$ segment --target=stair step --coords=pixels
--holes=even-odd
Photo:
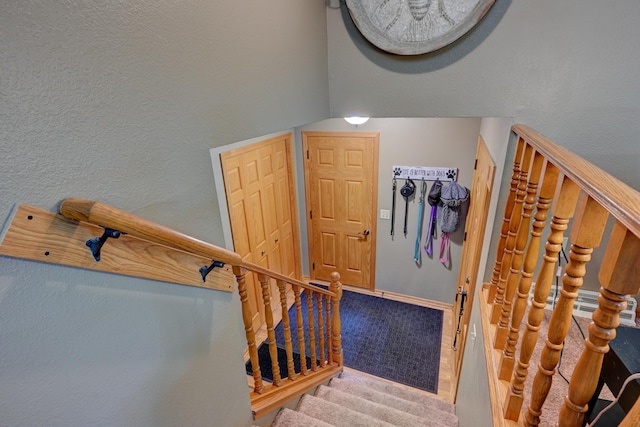
[[[363,384],[369,388],[411,401],[420,404],[429,406],[453,414],[455,413],[455,408],[453,404],[427,395],[412,391],[408,389],[394,385],[388,382],[348,371],[344,371],[340,376],[341,379],[356,383]]]
[[[282,408],[279,412],[270,427],[332,427],[332,425],[304,414],[287,408]]]
[[[393,427],[393,425],[384,421],[337,404],[311,395],[304,395],[298,404],[297,411],[325,422],[336,427]]]
[[[355,395],[370,401],[385,405],[404,412],[423,418],[439,419],[442,425],[457,426],[458,422],[457,416],[447,411],[443,411],[430,404],[420,403],[414,402],[392,394],[379,391],[369,387],[365,384],[350,380],[335,378],[329,383],[330,387],[335,388],[341,391]]]
[[[427,419],[416,416],[385,405],[367,400],[362,398],[339,390],[335,388],[324,386],[320,386],[316,392],[315,396],[334,403],[392,424],[399,427],[441,427],[443,424],[436,419],[429,418]]]

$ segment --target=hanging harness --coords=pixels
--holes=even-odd
[[[406,238],[407,234],[408,213],[409,205],[409,198],[414,194],[415,190],[415,184],[409,177],[405,182],[404,186],[400,190],[401,195],[405,198],[405,206],[404,229],[404,235]]]
[[[438,205],[440,202],[442,183],[439,179],[436,179],[428,195],[428,202],[431,207],[431,212],[429,222],[429,227],[426,238],[424,249],[428,256],[432,257],[433,251],[433,240],[436,236],[437,228],[437,215]]]
[[[417,233],[416,238],[414,254],[414,261],[417,262],[419,261],[420,253],[421,230],[422,226],[423,218],[424,200],[427,186],[423,178],[421,182],[419,204]]]

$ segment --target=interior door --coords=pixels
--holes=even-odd
[[[330,280],[330,275],[335,271],[339,272],[343,283],[372,290],[374,286],[378,163],[379,133],[369,133],[303,132],[303,147],[305,155],[305,174],[308,221],[309,249],[311,272],[311,279]]]
[[[495,165],[481,136],[477,145],[476,161],[470,197],[470,203],[465,226],[465,239],[462,250],[461,263],[458,278],[458,290],[454,305],[454,326],[453,330],[455,346],[454,354],[456,382],[459,377],[469,322],[469,318],[474,294],[486,224],[495,171]],[[466,295],[462,311],[463,300],[462,292]]]
[[[261,265],[291,277],[301,278],[300,253],[295,192],[293,185],[293,158],[291,148],[291,135],[288,134],[220,154],[235,251],[245,260]],[[264,321],[264,307],[261,287],[252,273],[247,278],[248,297],[254,329],[259,328]],[[279,304],[279,295],[276,285],[271,283],[271,302],[273,308]]]

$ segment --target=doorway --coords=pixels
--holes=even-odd
[[[310,278],[328,281],[335,270],[340,274],[343,283],[373,291],[375,286],[376,211],[377,207],[379,134],[355,132],[302,132],[303,148],[309,244]]]

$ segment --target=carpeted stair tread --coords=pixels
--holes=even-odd
[[[282,408],[279,412],[270,427],[333,427],[332,425],[315,418],[287,408]]]
[[[441,420],[432,417],[426,418],[422,418],[379,403],[373,402],[362,398],[339,390],[334,388],[321,385],[317,390],[315,396],[373,417],[384,421],[399,427],[440,427],[445,425]]]
[[[356,411],[312,395],[304,395],[298,404],[297,411],[325,422],[336,427],[393,427],[393,425],[384,421]]]
[[[358,382],[335,378],[329,383],[329,386],[344,392],[356,395],[367,400],[382,404],[413,415],[423,418],[433,416],[443,419],[443,425],[447,425],[456,426],[458,422],[456,416],[446,411],[439,410],[438,408],[427,404],[414,402],[386,393],[376,390]]]
[[[339,376],[343,380],[347,380],[354,383],[365,385],[366,387],[423,405],[434,407],[444,412],[455,413],[455,408],[453,404],[445,401],[400,387],[394,385],[382,380],[378,380],[374,378],[347,371],[345,371]]]

